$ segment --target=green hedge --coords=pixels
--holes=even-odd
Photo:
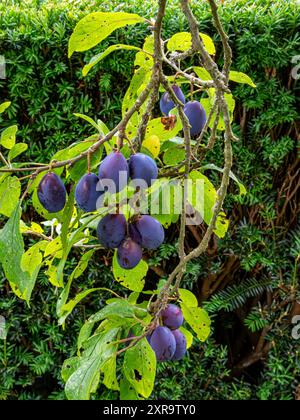
[[[194,347],[186,361],[169,366],[161,365],[153,398],[198,399],[293,399],[300,373],[299,356],[288,321],[284,329],[280,321],[285,308],[271,307],[264,313],[264,321],[258,311],[259,304],[265,307],[272,285],[274,297],[284,299],[284,290],[297,285],[297,257],[300,252],[300,231],[297,211],[300,195],[294,176],[299,168],[295,127],[300,107],[299,84],[291,78],[292,58],[300,52],[300,13],[295,1],[237,0],[227,2],[221,13],[234,53],[234,69],[247,72],[257,84],[257,91],[241,85],[233,88],[238,101],[235,119],[235,129],[242,139],[235,146],[235,172],[248,188],[247,197],[237,199],[230,195],[226,205],[231,216],[231,232],[227,239],[211,244],[209,254],[189,264],[184,283],[197,293],[201,302],[209,299],[208,308],[214,317],[214,335],[204,347]],[[26,160],[47,161],[56,150],[91,133],[89,127],[72,115],[79,112],[102,118],[111,128],[120,117],[120,100],[126,89],[133,71],[131,52],[118,52],[106,59],[85,79],[81,76],[81,67],[97,49],[91,53],[74,55],[70,62],[67,57],[68,38],[78,19],[91,11],[128,10],[151,17],[155,15],[155,1],[128,1],[120,4],[116,1],[10,1],[0,4],[0,54],[7,59],[7,80],[0,80],[0,100],[11,100],[13,104],[1,126],[14,122],[19,125],[21,138],[30,144]],[[84,318],[103,302],[93,298],[77,308],[65,332],[57,328],[55,316],[55,297],[41,274],[30,310],[12,296],[3,277],[0,284],[0,313],[7,318],[10,328],[6,350],[0,340],[0,398],[64,398],[59,370],[63,359],[72,353],[77,332]],[[241,368],[236,366],[251,353],[259,338],[264,322],[275,325],[267,339],[276,343],[267,360]],[[99,49],[116,42],[140,45],[148,30],[146,26],[117,31]],[[111,285],[113,278],[104,264],[95,264],[89,271],[89,278],[77,282],[77,291],[90,285]],[[165,23],[165,37],[187,27],[176,2],[171,3]],[[194,8],[201,22],[201,31],[212,34],[220,52],[220,40],[215,36],[206,2],[194,2]],[[170,232],[169,242],[154,259],[157,263],[168,260],[173,265],[174,237]],[[222,164],[221,148],[207,158],[218,165]],[[116,397],[102,389],[101,399]],[[218,285],[211,297],[207,284]],[[254,329],[253,334],[245,324],[245,319]],[[191,243],[195,240],[189,233]]]

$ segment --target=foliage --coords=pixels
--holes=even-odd
[[[295,262],[299,252],[297,241],[296,219],[291,221],[289,216],[276,223],[280,210],[276,207],[283,176],[295,157],[294,133],[287,128],[297,117],[297,88],[288,84],[286,75],[290,68],[290,57],[297,54],[299,20],[291,4],[269,5],[269,14],[256,2],[257,8],[251,10],[248,2],[239,2],[239,6],[232,5],[224,10],[223,17],[229,28],[236,61],[234,68],[250,74],[258,87],[257,91],[245,86],[237,86],[234,92],[238,99],[236,122],[245,113],[245,124],[235,128],[242,133],[243,143],[235,146],[237,176],[245,182],[248,192],[246,196],[232,196],[226,206],[238,215],[229,237],[220,241],[218,255],[200,259],[189,266],[185,278],[185,287],[194,287],[201,299],[208,297],[201,292],[202,279],[209,270],[220,275],[220,268],[226,262],[222,255],[233,254],[239,261],[238,269],[227,277],[225,284],[236,283],[217,293],[207,305],[214,309],[227,309],[231,314],[222,314],[214,320],[218,327],[215,332],[218,341],[228,343],[229,329],[236,324],[236,309],[247,306],[253,297],[261,300],[264,306],[264,290],[270,291],[269,284],[276,290],[282,283],[278,266],[285,275],[285,287],[295,284]],[[5,45],[28,43],[22,54],[12,47],[7,48],[10,61],[15,61],[17,69],[9,77],[9,82],[0,81],[6,99],[13,99],[14,104],[6,111],[11,121],[18,123],[21,140],[30,144],[26,155],[32,159],[44,161],[56,150],[94,131],[73,118],[73,111],[90,114],[96,110],[94,117],[100,117],[112,124],[119,118],[120,97],[129,81],[130,69],[127,65],[131,52],[117,53],[121,59],[107,58],[97,65],[97,73],[92,73],[78,85],[79,71],[72,81],[70,67],[64,56],[66,44],[73,22],[60,5],[56,10],[40,14],[50,27],[55,22],[54,38],[46,35],[42,26],[33,25],[32,17],[28,17],[22,33],[17,34],[17,29],[1,38]],[[283,334],[278,326],[269,337],[280,343],[270,351],[270,357],[257,383],[249,385],[243,380],[226,383],[224,365],[228,359],[226,350],[211,342],[202,347],[203,357],[198,357],[197,348],[190,350],[190,359],[180,365],[159,367],[155,397],[178,398],[191,396],[195,398],[258,399],[290,399],[296,390],[295,377],[299,374],[296,361],[297,354],[286,330]],[[38,342],[38,337],[51,335],[41,323],[36,331],[27,333],[36,343],[23,354],[21,345],[15,350],[10,346],[7,353],[15,361],[13,369],[5,369],[5,380],[2,386],[2,397],[20,395],[24,398],[37,397],[19,389],[21,385],[25,390],[30,377],[17,380],[19,365],[32,375],[50,374],[60,381],[52,353]],[[260,322],[256,311],[248,313],[243,323],[251,330],[258,331],[274,319],[280,318],[278,311]],[[21,10],[11,9],[0,18],[2,27],[13,26],[13,22],[25,18]],[[165,245],[157,255],[150,255],[158,267],[163,258],[173,264],[175,251]],[[124,41],[124,35],[141,46],[140,37],[134,29],[117,32],[116,42]],[[59,350],[65,340],[53,321],[52,338]],[[199,385],[195,386],[193,373],[206,370],[212,358],[214,362],[205,381],[199,374]],[[184,29],[180,20],[175,20],[170,9],[168,16],[172,33]],[[72,336],[80,328],[74,317],[70,316],[70,345],[76,351]],[[26,320],[14,310],[13,321],[26,323],[35,317],[28,311]],[[27,74],[22,57],[35,64],[34,74]],[[222,161],[217,151],[207,159],[222,167]],[[53,294],[44,292],[46,302],[52,302],[52,312],[45,305],[47,313],[53,313]],[[24,307],[11,296],[5,305]],[[56,266],[59,249],[57,249],[48,269]],[[208,14],[203,13],[203,28],[209,29]],[[62,50],[49,50],[58,40],[63,44]],[[119,73],[124,74],[124,81],[121,86],[116,81]],[[289,37],[289,42],[281,37],[283,27]],[[46,280],[42,279],[37,286],[43,290]],[[284,346],[289,347],[289,357],[286,361]],[[174,385],[175,373],[183,378]],[[100,97],[91,93],[101,87]],[[213,172],[210,179],[217,180],[218,174]],[[224,328],[226,333],[218,334],[218,328]],[[51,399],[63,396],[49,393]],[[174,236],[170,230],[169,240],[174,242]],[[230,360],[228,366],[234,365],[238,360]],[[59,281],[58,277],[51,275],[54,283]],[[129,9],[135,8],[137,3],[130,3]],[[41,310],[37,318],[43,319],[44,315]],[[245,27],[249,28],[246,33],[239,30]],[[114,86],[113,98],[109,91]],[[87,95],[82,102],[82,91]],[[96,285],[91,280],[90,290]],[[53,79],[59,89],[53,88]],[[87,291],[87,283],[81,286]],[[71,353],[63,350],[66,357]],[[42,33],[45,44],[40,41]],[[259,152],[262,159],[256,160]],[[62,19],[56,20],[57,13]],[[36,353],[42,357],[35,359]],[[77,69],[83,67],[76,63]],[[187,373],[180,376],[179,371]],[[35,83],[26,83],[33,79]]]

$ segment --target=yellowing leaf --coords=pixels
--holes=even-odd
[[[145,22],[145,19],[135,14],[119,12],[95,12],[89,14],[78,22],[69,40],[69,56],[70,58],[75,51],[85,51],[90,49],[98,44],[110,35],[114,31],[119,28],[129,25],[133,25],[138,23]]]
[[[194,338],[190,331],[189,331],[183,327],[181,327],[178,329],[182,332],[186,339],[187,343],[187,349],[188,349],[192,346],[193,342],[193,338]]]
[[[127,379],[134,388],[137,393],[146,398],[150,396],[153,390],[155,378],[156,370],[156,357],[154,352],[145,337],[134,346],[126,351],[124,361],[124,373]]]
[[[211,321],[206,311],[199,307],[189,307],[182,303],[181,302],[181,307],[185,321],[187,322],[196,334],[198,339],[203,342],[205,342],[209,336],[211,331]]]
[[[144,140],[142,144],[143,147],[150,151],[153,157],[156,158],[159,156],[160,150],[160,141],[159,137],[155,135],[151,135]]]
[[[0,213],[8,217],[10,217],[18,202],[21,192],[21,184],[19,180],[16,176],[7,176],[0,184]]]
[[[0,114],[4,112],[11,104],[11,102],[7,101],[8,102],[3,102],[5,103],[0,104]]]
[[[167,45],[168,50],[172,52],[178,51],[185,52],[183,51],[188,51],[192,46],[192,41],[191,34],[188,32],[181,32],[172,36],[168,42]],[[206,34],[202,33],[200,33],[201,38],[203,42],[205,48],[210,55],[215,55],[216,51],[214,43],[211,37]]]
[[[148,269],[148,264],[142,259],[139,264],[133,269],[123,269],[118,263],[117,258],[115,253],[113,260],[113,272],[115,279],[119,282],[125,287],[133,291],[140,292],[144,289],[145,279]]]
[[[234,71],[230,71],[229,78],[230,80],[235,82],[238,83],[247,84],[254,88],[258,87],[256,85],[249,76],[241,72]]]
[[[2,132],[0,141],[1,145],[7,149],[12,149],[12,148],[15,144],[16,138],[16,134],[18,130],[18,129],[17,125],[14,125],[7,128]]]

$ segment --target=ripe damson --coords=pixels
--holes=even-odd
[[[186,338],[182,332],[180,330],[176,329],[177,330],[172,331],[172,333],[175,339],[176,343],[176,349],[174,354],[172,358],[172,360],[179,360],[183,358],[186,353],[187,349],[187,343]]]
[[[182,324],[184,320],[184,318],[181,309],[177,306],[173,304],[169,304],[166,309],[162,310],[161,315],[162,321],[164,325],[171,329],[178,329]]]
[[[37,193],[39,200],[45,209],[50,213],[56,213],[62,210],[66,203],[66,196],[67,196],[65,187],[61,179],[55,173],[49,172],[42,179],[37,189]]]
[[[129,232],[130,236],[144,248],[152,250],[158,248],[164,241],[165,236],[163,227],[160,222],[151,216],[147,215],[142,215],[133,223],[129,225]]]
[[[97,202],[99,198],[103,193],[102,191],[97,191],[97,186],[99,182],[99,178],[93,173],[90,173],[83,176],[79,181],[76,187],[75,192],[75,198],[77,203],[80,208],[86,212],[91,212],[97,210]]]
[[[130,157],[129,164],[129,168],[130,178],[133,180],[144,180],[148,187],[152,186],[151,185],[151,181],[157,180],[158,173],[158,169],[155,161],[150,157],[144,154],[140,153],[136,153]],[[142,183],[139,187],[143,187]]]
[[[126,228],[127,228],[125,216],[122,214],[108,214],[100,220],[97,229],[97,234],[99,242],[106,248],[116,248],[120,246],[121,242],[125,239],[126,235]]]
[[[130,238],[126,238],[121,244],[118,248],[117,253],[117,259],[120,266],[125,269],[132,269],[138,265],[142,258],[142,249],[140,245],[135,242]]]
[[[175,108],[175,105],[168,92],[165,92],[162,96],[160,102],[160,109],[163,114],[168,115],[170,111],[174,108]],[[181,89],[177,85],[173,85],[172,88],[175,94],[180,101],[184,104],[186,103],[185,97]]]
[[[127,161],[121,152],[117,151],[109,154],[102,162],[99,168],[99,176],[100,180],[111,180],[114,184],[115,191],[110,190],[111,192],[115,192],[117,193],[122,190],[127,186],[129,173],[128,165]]]
[[[188,119],[191,126],[190,131],[191,136],[195,136],[200,134],[204,127],[206,122],[207,116],[206,118],[206,113],[202,105],[197,101],[192,101],[187,103],[186,103],[184,107],[184,112]]]
[[[176,341],[174,336],[170,330],[166,327],[160,326],[154,330],[150,340],[150,344],[152,348],[156,355],[157,360],[162,362],[163,361],[171,360],[175,353],[176,349]]]

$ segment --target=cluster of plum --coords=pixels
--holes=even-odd
[[[147,337],[149,343],[156,355],[157,360],[161,362],[171,360],[179,360],[183,358],[187,350],[187,343],[184,334],[179,330],[184,320],[182,312],[179,307],[173,304],[169,304],[166,309],[163,310],[160,315],[161,319],[163,325],[156,328],[151,335]]]
[[[206,123],[207,118],[206,113],[201,103],[195,100],[187,102],[183,93],[181,89],[177,85],[173,85],[172,88],[174,92],[177,97],[184,105],[184,112],[188,119],[191,127],[190,132],[191,136],[195,136],[199,135],[202,131]],[[175,107],[175,103],[171,98],[169,93],[165,92],[162,96],[160,102],[160,107],[162,114],[169,115],[170,111]]]
[[[99,168],[99,176],[93,173],[86,174],[79,180],[75,190],[75,198],[78,206],[86,212],[92,212],[101,206],[101,197],[106,190],[106,183],[112,183],[114,192],[118,193],[123,190],[131,179],[136,186],[147,188],[151,186],[152,181],[158,177],[158,169],[154,159],[142,153],[136,153],[127,161],[121,152],[115,150],[103,160]],[[128,225],[123,214],[107,214],[99,223],[97,230],[99,242],[106,248],[117,248],[117,258],[120,266],[126,269],[132,269],[142,260],[142,247],[151,250],[158,248],[164,242],[164,229],[158,221],[149,215],[137,215]],[[61,179],[54,172],[49,172],[43,178],[38,187],[38,198],[45,209],[51,213],[59,212],[64,208],[66,201],[66,189]]]

